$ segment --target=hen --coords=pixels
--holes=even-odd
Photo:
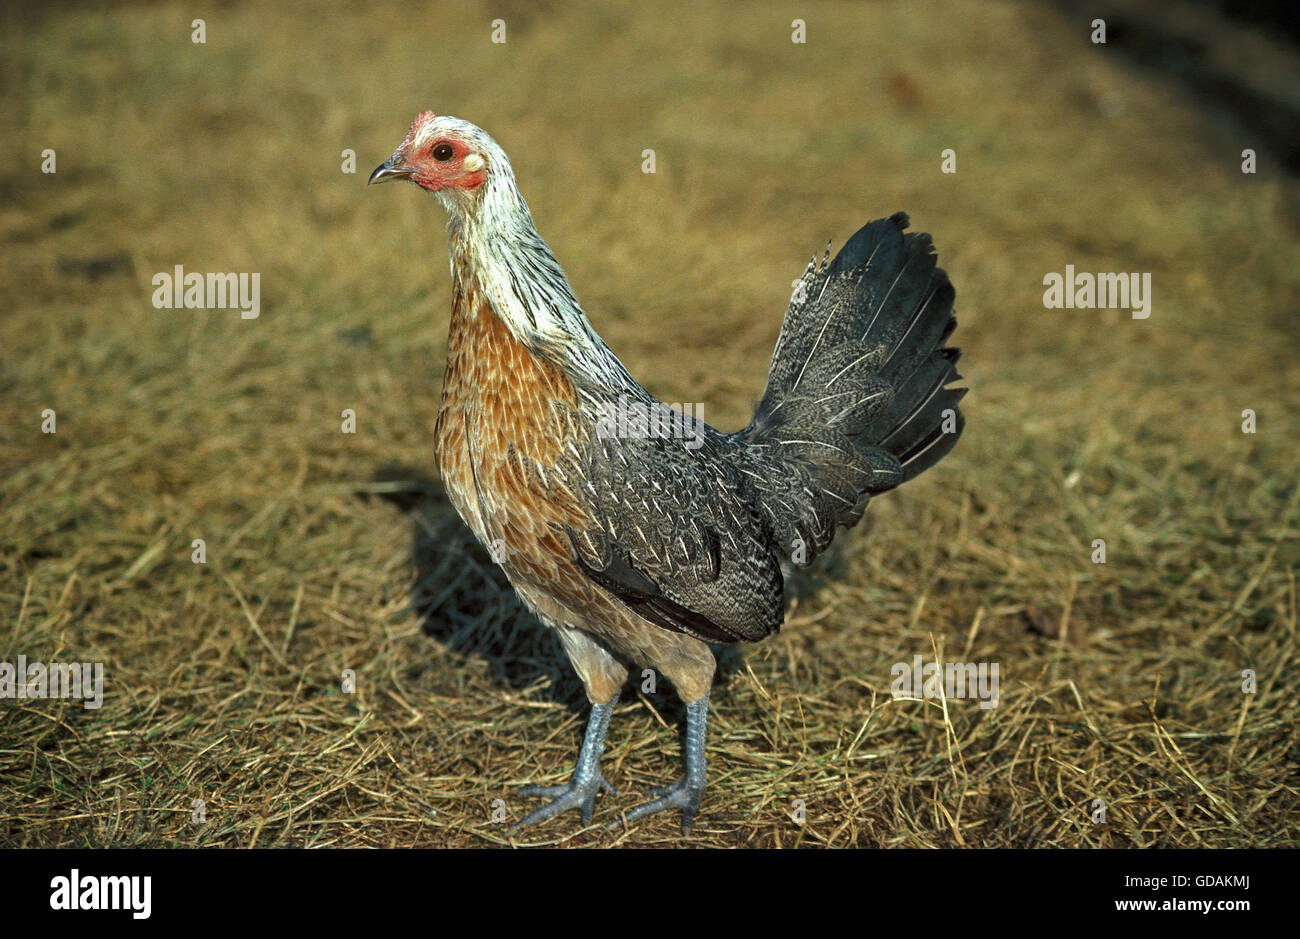
[[[831,261],[810,262],[796,285],[773,356],[766,388],[749,427],[729,434],[669,412],[635,381],[589,323],[552,252],[537,232],[504,150],[477,125],[427,111],[417,116],[399,147],[369,178],[370,184],[404,178],[433,193],[447,211],[453,297],[447,365],[436,431],[437,462],[451,503],[541,622],[554,629],[587,691],[592,706],[575,773],[564,785],[525,787],[520,794],[550,799],[520,822],[528,826],[575,807],[589,823],[597,793],[613,791],[599,768],[610,717],[631,662],[668,677],[686,704],[685,777],[624,815],[624,823],[669,808],[681,808],[683,831],[690,830],[704,788],[707,705],[716,664],[710,644],[759,640],[779,629],[784,617],[783,559],[802,566],[826,549],[837,529],[857,523],[871,498],[916,476],[952,450],[962,429],[957,350],[943,346],[955,327],[952,286],[937,265],[928,234],[907,233],[903,213],[865,225]]]

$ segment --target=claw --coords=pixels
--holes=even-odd
[[[676,808],[682,811],[682,835],[688,835],[698,812],[701,796],[704,788],[701,782],[692,782],[689,775],[672,785],[656,787],[650,790],[652,800],[637,806],[628,812],[621,818],[608,826],[609,831],[628,826],[632,823],[651,814]]]
[[[580,780],[577,773],[568,784],[548,786],[534,785],[520,787],[515,793],[521,797],[539,797],[552,799],[547,804],[533,811],[509,830],[513,836],[525,827],[545,821],[564,811],[576,808],[580,810],[584,826],[591,823],[594,811],[594,801],[598,793],[618,794],[614,787],[599,773],[593,778]]]

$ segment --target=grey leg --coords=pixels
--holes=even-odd
[[[577,808],[581,810],[583,824],[589,824],[592,819],[595,797],[598,792],[617,793],[600,772],[600,761],[603,753],[609,723],[616,699],[604,704],[592,705],[576,769],[568,784],[553,786],[525,786],[516,791],[521,797],[543,797],[553,799],[549,803],[533,811],[515,826],[512,831],[544,821],[566,810]]]
[[[697,813],[706,781],[706,742],[709,695],[705,694],[700,700],[687,704],[687,728],[684,748],[686,767],[686,775],[674,785],[655,788],[651,793],[655,798],[627,812],[625,818],[627,825],[652,813],[679,807],[682,811],[682,834],[688,834]],[[619,822],[610,827],[618,827]]]

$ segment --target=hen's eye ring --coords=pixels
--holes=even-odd
[[[449,161],[454,156],[454,149],[449,143],[441,143],[433,148],[432,154],[435,159],[441,162]]]

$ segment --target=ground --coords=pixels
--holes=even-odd
[[[442,212],[411,186],[364,187],[422,108],[479,122],[511,154],[523,191],[599,333],[661,400],[699,402],[715,427],[742,427],[758,397],[792,282],[813,252],[898,209],[931,234],[955,286],[968,428],[958,448],[932,472],[879,500],[822,564],[792,582],[793,604],[781,634],[727,656],[713,695],[709,788],[689,839],[669,813],[611,835],[600,826],[678,774],[682,708],[669,687],[630,683],[614,715],[603,769],[620,794],[601,798],[589,830],[572,813],[519,836],[516,843],[793,846],[1295,846],[1299,839],[1297,595],[1298,219],[1295,171],[1249,118],[1115,42],[1091,43],[1091,16],[1060,3],[644,4],[618,14],[596,3],[188,5],[165,2],[5,11],[0,139],[0,659],[104,663],[102,707],[71,700],[0,700],[0,844],[24,846],[493,846],[530,806],[512,787],[567,778],[581,737],[586,702],[555,641],[534,625],[450,510],[436,478],[432,445],[450,305]],[[154,308],[152,277],[175,268],[260,273],[261,312]],[[1000,701],[892,699],[891,668],[915,657],[999,665]],[[1151,313],[1044,308],[1044,278],[1075,270],[1151,273]],[[1284,39],[1250,33],[1245,67],[1297,58]]]

